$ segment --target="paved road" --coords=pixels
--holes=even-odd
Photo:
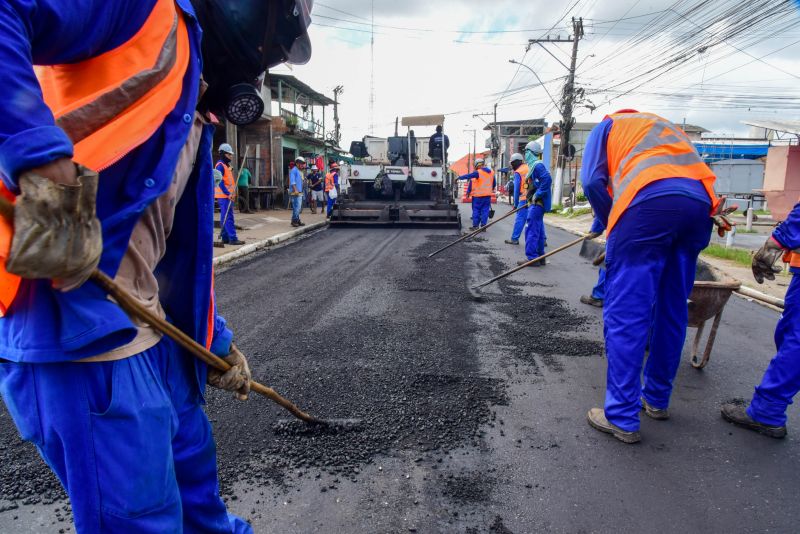
[[[602,355],[600,310],[582,306],[577,298],[593,284],[597,272],[572,250],[555,257],[545,269],[527,269],[511,281],[490,288],[487,302],[470,301],[465,280],[477,281],[513,265],[522,250],[502,244],[512,224],[504,220],[481,242],[455,247],[429,261],[425,255],[447,241],[452,231],[331,228],[232,268],[217,277],[218,305],[238,332],[238,342],[250,356],[254,374],[323,417],[356,417],[360,424],[333,432],[303,432],[295,425],[278,422],[286,416],[260,398],[236,405],[226,396],[210,393],[208,408],[219,444],[223,492],[231,509],[251,519],[258,532],[514,532],[796,532],[800,445],[794,435],[783,441],[770,440],[730,426],[719,419],[719,402],[748,395],[772,353],[771,338],[777,314],[734,297],[726,308],[712,360],[704,372],[692,369],[685,353],[671,405],[673,418],[666,422],[643,420],[643,442],[628,447],[587,427],[584,413],[603,399],[605,363]],[[0,513],[0,531],[50,530],[56,504],[31,504]],[[549,246],[556,247],[574,237],[549,227]],[[6,421],[0,428],[3,447],[18,447]],[[790,428],[800,428],[797,409],[790,409]],[[18,477],[35,471],[18,465]]]

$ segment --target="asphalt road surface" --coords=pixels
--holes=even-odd
[[[584,417],[589,408],[601,405],[605,384],[601,311],[577,302],[593,285],[598,272],[572,249],[554,257],[544,269],[530,269],[487,289],[485,303],[471,300],[466,286],[503,271],[523,256],[521,248],[502,244],[512,227],[510,219],[491,228],[485,238],[449,249],[430,261],[425,255],[452,239],[454,231],[415,229],[328,229],[232,267],[216,277],[218,305],[237,333],[237,342],[249,356],[254,375],[320,417],[355,419],[326,431],[308,431],[264,398],[238,403],[217,391],[208,394],[208,408],[218,443],[222,492],[231,510],[249,519],[257,532],[295,533],[316,532],[361,533],[427,532],[500,533],[561,532],[797,532],[800,444],[792,431],[799,428],[798,409],[790,408],[790,437],[776,441],[729,425],[718,416],[721,401],[748,396],[774,351],[771,338],[778,314],[734,296],[726,307],[710,364],[701,372],[688,365],[691,329],[670,407],[672,418],[662,423],[642,417],[642,443],[628,446],[589,428]],[[0,414],[0,497],[0,532],[70,532],[68,505],[30,446],[20,443],[5,411]],[[548,227],[549,247],[557,247],[575,236]]]

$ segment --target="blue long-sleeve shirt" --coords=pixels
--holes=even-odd
[[[479,173],[477,170],[470,173],[459,176],[457,180],[470,180],[468,183],[467,192],[468,196],[471,193],[472,179],[475,179],[479,177]],[[493,174],[492,189],[496,188],[496,178]],[[485,167],[481,169],[486,172],[491,172],[491,169]]]
[[[48,65],[78,62],[101,54],[123,44],[139,30],[155,4],[155,0],[5,0],[0,5],[0,59],[5,73],[0,101],[0,177],[10,190],[18,192],[17,181],[21,172],[73,154],[73,144],[56,124],[52,113],[45,103],[32,64]],[[49,280],[23,280],[16,299],[0,322],[0,354],[7,360],[35,362],[75,360],[109,351],[131,341],[138,331],[127,316],[92,280],[68,293],[53,290]],[[169,188],[178,159],[193,124],[202,68],[200,41],[202,32],[196,20],[190,0],[175,1],[186,17],[191,55],[183,81],[183,93],[156,133],[119,161],[100,172],[97,205],[104,246],[99,268],[113,278],[127,249],[132,231],[143,211]],[[213,239],[213,169],[211,157],[213,125],[205,126],[194,169],[176,210],[165,256],[156,268],[161,303],[173,323],[202,344],[206,339],[212,273]],[[224,355],[232,337],[221,317],[214,321],[214,347]],[[205,365],[196,367],[199,383],[205,384]]]
[[[532,196],[533,201],[539,199],[543,202],[545,211],[548,212],[552,209],[552,194],[551,190],[552,184],[552,178],[548,169],[541,161],[538,161],[529,167],[529,176],[531,180],[532,186],[535,190]]]
[[[613,203],[613,199],[608,191],[609,179],[607,148],[608,137],[613,125],[612,117],[607,117],[592,130],[587,140],[582,159],[581,178],[583,189],[593,209],[595,216],[591,229],[592,232],[603,232],[606,228]],[[711,205],[711,201],[701,181],[680,177],[672,177],[656,181],[649,184],[636,194],[629,207],[649,199],[661,196],[676,194],[693,198]]]
[[[787,217],[772,233],[772,238],[780,245],[784,248],[790,250],[795,250],[800,248],[800,201],[794,207]],[[789,270],[794,273],[800,272],[800,268],[792,267]]]

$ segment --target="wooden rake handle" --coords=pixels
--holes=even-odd
[[[106,291],[129,316],[140,320],[148,324],[156,330],[169,337],[193,355],[210,366],[223,372],[230,369],[231,365],[221,358],[212,353],[189,336],[172,324],[154,314],[140,304],[126,291],[119,286],[107,275],[96,268],[89,277]],[[250,381],[251,390],[268,398],[288,411],[297,418],[309,423],[315,423],[319,421],[300,409],[273,389],[253,380]],[[4,198],[0,197],[0,215],[13,224],[13,204]]]

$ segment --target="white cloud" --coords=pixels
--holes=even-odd
[[[491,111],[498,94],[505,90],[517,69],[508,59],[522,59],[527,38],[540,37],[576,0],[516,2],[504,0],[443,0],[435,3],[425,0],[375,1],[376,30],[374,51],[375,135],[391,135],[396,116],[436,113],[449,113],[445,125],[452,141],[451,156],[464,154],[473,135],[462,130],[483,127],[483,123],[472,114]],[[721,132],[745,131],[741,119],[770,116],[797,117],[798,109],[764,109],[718,109],[725,98],[708,98],[727,92],[737,95],[781,94],[796,86],[797,78],[780,71],[800,73],[798,57],[800,33],[795,20],[785,20],[786,34],[776,36],[758,27],[736,45],[742,52],[723,42],[693,57],[679,69],[606,104],[610,94],[589,96],[600,107],[591,114],[586,108],[576,111],[578,121],[599,121],[604,114],[626,106],[659,113],[677,122],[684,120]],[[369,25],[350,24],[334,18],[363,22],[370,17],[369,1],[331,0],[316,4],[311,34],[314,51],[310,64],[293,68],[293,74],[327,95],[339,83],[344,86],[340,109],[344,147],[369,132],[370,62]],[[588,88],[601,88],[637,76],[677,48],[664,46],[670,35],[654,35],[620,51],[620,46],[655,16],[641,17],[672,5],[656,0],[577,0],[578,5],[551,33],[567,36],[569,15],[585,16],[587,36],[580,42],[578,82]],[[559,119],[542,87],[529,89],[502,99],[497,115],[500,120],[541,117],[549,108],[546,118],[551,122]],[[524,58],[544,81],[566,75],[564,67],[536,45]],[[535,77],[523,68],[511,84],[512,89],[536,83]],[[546,45],[564,64],[569,62],[569,45]],[[788,48],[764,59],[773,67],[752,59],[790,44]],[[679,100],[665,96],[680,89],[696,98]],[[463,31],[536,30],[514,33],[463,33]],[[560,96],[561,82],[546,86],[557,100]],[[736,3],[727,0],[716,3],[717,10]],[[397,30],[387,26],[435,31]],[[631,82],[620,87],[626,91],[636,85]],[[631,62],[640,68],[625,72]],[[602,22],[627,17],[626,21]],[[274,70],[286,73],[286,66]]]

